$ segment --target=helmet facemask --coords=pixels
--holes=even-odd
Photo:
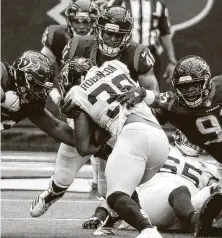
[[[205,151],[198,146],[193,144],[187,140],[186,136],[179,130],[177,129],[175,134],[174,137],[175,146],[185,155],[187,156],[196,157],[205,153]]]
[[[100,15],[94,27],[94,34],[97,41],[98,47],[102,54],[112,57],[114,57],[126,48],[129,44],[131,39],[133,24],[133,19],[131,14],[128,10],[123,7],[117,6],[112,6],[106,8]]]
[[[16,83],[17,87],[17,91],[18,93],[25,102],[27,103],[35,101],[36,102],[46,102],[47,98],[49,94],[53,88],[53,83],[49,82],[42,83],[37,80],[35,80],[33,76],[29,73],[23,72],[19,71],[21,72],[16,72],[15,75],[16,78],[20,77],[24,77],[22,78],[25,79],[25,83],[24,84],[20,84]]]
[[[211,74],[210,69],[207,63],[200,57],[191,55],[192,56],[187,56],[178,61],[175,67],[172,80],[173,86],[175,87],[176,93],[182,104],[189,107],[196,107],[202,104],[203,102],[209,94],[211,89]]]
[[[24,102],[29,103],[34,101],[37,104],[41,106],[45,104],[47,99],[48,95],[53,88],[53,84],[55,73],[54,67],[48,58],[44,55],[38,52],[34,51],[25,51],[21,56],[17,58],[13,64],[13,74],[14,76],[16,89],[19,95]]]
[[[182,102],[186,105],[190,107],[196,107],[200,105],[208,95],[209,93],[208,84],[208,80],[201,79],[191,80],[193,79],[189,76],[185,76],[185,77],[181,77],[182,79],[186,77],[186,78],[189,78],[187,82],[181,83],[177,83],[174,85],[176,89],[176,92],[179,98],[181,98]]]
[[[79,1],[71,1],[65,12],[66,19],[69,33],[72,37],[78,35],[87,35],[91,34],[93,24],[97,18],[99,11],[98,7],[94,2],[88,1],[87,0],[85,4],[83,0]]]
[[[100,51],[105,55],[113,57],[117,55],[128,46],[129,43],[131,38],[131,32],[126,32],[116,31],[111,28],[98,26],[97,31],[97,40],[99,48]],[[113,41],[110,39],[113,38],[117,40]],[[110,27],[114,27],[118,28],[118,26],[112,26]]]

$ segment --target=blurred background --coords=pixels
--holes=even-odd
[[[170,15],[174,36],[173,41],[177,59],[188,54],[195,54],[201,56],[208,62],[211,67],[213,76],[221,73],[222,51],[221,43],[222,35],[221,27],[222,21],[222,0],[166,0]],[[43,31],[49,24],[65,24],[64,10],[70,0],[1,0],[1,58],[10,63],[22,52],[29,49],[38,50],[42,49],[41,40]],[[2,151],[39,151],[56,152],[60,144],[36,128],[29,121],[25,120],[15,127],[8,131],[3,132],[1,145]],[[162,66],[164,71],[165,65],[165,60],[162,56]]]

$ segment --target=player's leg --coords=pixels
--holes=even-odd
[[[176,215],[180,221],[189,224],[193,230],[196,237],[202,236],[206,236],[210,234],[212,227],[213,219],[218,216],[222,209],[222,195],[219,191],[209,196],[209,190],[204,189],[196,194],[191,198],[191,194],[187,186],[180,186],[172,191],[169,197],[169,202],[173,209]],[[202,196],[205,200],[199,212],[195,207],[199,205],[198,202],[201,198],[195,199],[200,196]]]
[[[99,167],[98,162],[98,158],[93,156],[93,154],[90,158],[92,169],[93,174],[92,185],[92,190],[93,190],[97,191],[98,185],[98,165]]]
[[[198,237],[203,236],[207,236],[211,234],[212,229],[212,225],[214,218],[218,217],[222,210],[222,193],[220,192],[215,192],[206,200],[202,207],[200,211],[200,217],[198,225],[195,230],[195,236]]]
[[[101,196],[105,198],[106,196],[107,188],[107,184],[105,174],[106,161],[101,159],[98,159],[98,192],[99,192]]]
[[[168,200],[170,205],[173,209],[180,222],[185,222],[183,223],[189,224],[195,229],[196,222],[198,218],[198,214],[196,210],[191,201],[191,194],[187,186],[182,185],[174,189],[169,195]]]
[[[161,139],[155,134],[150,135],[150,127],[141,123],[132,123],[124,127],[108,160],[106,169],[107,187],[107,201],[110,207],[122,218],[128,223],[140,232],[143,230],[153,228],[153,227],[149,219],[142,214],[140,206],[131,198],[131,196],[136,187],[140,184],[146,169],[147,163],[151,163],[153,167],[150,171],[150,178],[156,173],[165,161],[169,153],[168,141],[165,135],[165,133]],[[156,148],[162,148],[162,150],[156,150]],[[154,139],[155,135],[158,139]],[[151,160],[151,155],[154,157]],[[146,177],[148,179],[147,174]]]
[[[143,210],[148,214],[153,225],[161,229],[179,229],[177,216],[176,218],[173,208],[169,205],[168,198],[169,194],[176,188],[182,184],[177,180],[178,176],[170,173],[161,172],[156,174],[153,178],[144,184],[139,187],[138,191],[140,203]]]
[[[97,229],[106,219],[109,214],[110,210],[110,209],[105,199],[104,199],[99,206],[100,207],[97,207],[92,217],[83,222],[82,227],[84,229]],[[98,158],[98,190],[101,196],[105,198],[107,189],[106,183],[105,172],[106,161]]]
[[[68,188],[72,183],[77,174],[82,166],[89,160],[89,156],[82,157],[77,153],[76,148],[69,146],[65,144],[61,143],[57,156],[56,161],[54,174],[51,178],[49,182],[49,186],[47,190],[42,193],[35,199],[31,205],[30,210],[30,215],[33,217],[38,217],[45,213],[52,203],[53,204],[56,200],[62,197]]]

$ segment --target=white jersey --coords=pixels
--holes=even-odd
[[[126,106],[122,106],[116,99],[123,91],[123,86],[137,86],[135,82],[130,78],[128,69],[124,64],[116,60],[106,62],[100,67],[94,67],[90,69],[81,85],[72,87],[72,89],[67,93],[66,99],[71,98],[74,103],[89,114],[89,115],[100,127],[104,128],[110,132],[115,139],[120,132],[128,115],[133,113],[143,118],[151,121],[158,124],[157,120],[153,115],[150,109],[144,101],[138,104],[131,109],[126,109]]]
[[[210,160],[207,161],[204,155],[195,158],[193,157],[184,156],[176,147],[171,147],[171,148],[168,159],[164,165],[160,170],[160,172],[167,172],[179,175],[185,178],[191,182],[197,187],[201,189],[208,185],[210,179],[213,178],[217,178],[217,170],[216,165],[209,161]]]

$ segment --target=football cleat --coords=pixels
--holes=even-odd
[[[96,229],[100,226],[102,225],[102,220],[97,217],[92,217],[90,218],[83,223],[82,226],[83,229]]]
[[[38,217],[44,214],[48,209],[51,205],[64,195],[64,193],[61,193],[57,195],[53,194],[51,191],[47,190],[43,192],[32,202],[30,209],[30,215],[33,217]]]
[[[216,192],[209,197],[203,205],[200,212],[199,218],[197,224],[195,228],[195,233],[194,235],[195,237],[206,236],[210,235],[212,229],[212,225],[213,221],[220,213],[222,209],[222,193],[220,192]]]
[[[104,235],[102,236],[109,235],[115,235],[114,230],[115,229],[114,226],[116,222],[120,220],[120,218],[118,217],[113,217],[109,215],[108,215],[106,219],[102,224],[102,225],[97,228],[97,230],[92,234],[96,236]]]
[[[147,228],[143,230],[142,231],[139,235],[134,238],[163,238],[156,228],[157,227],[152,227],[154,228]]]
[[[93,234],[95,236],[102,236],[111,235],[115,235],[113,228],[100,226]]]

